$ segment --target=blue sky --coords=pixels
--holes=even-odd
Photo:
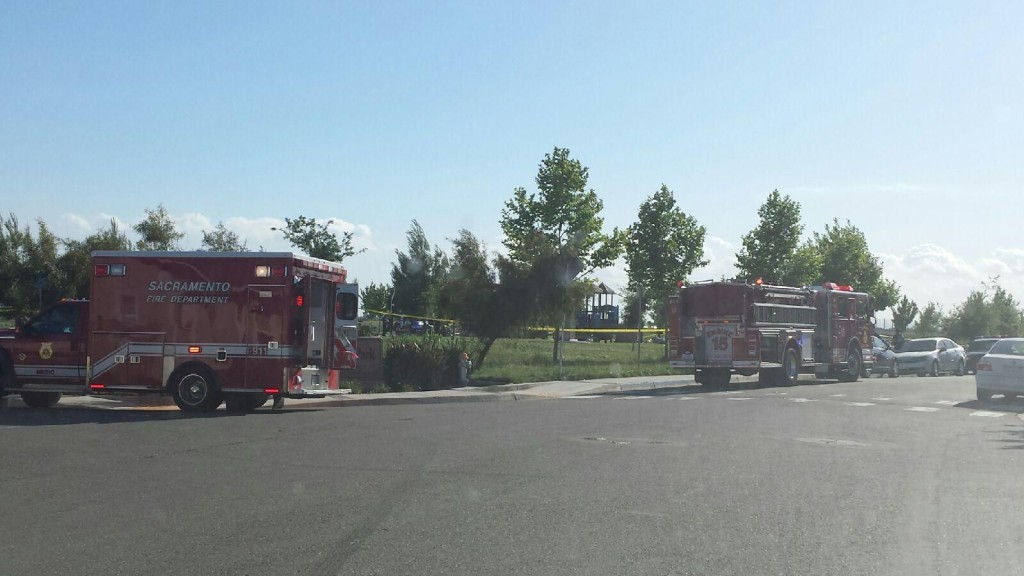
[[[1023,4],[1015,2],[705,2],[520,2],[246,3],[176,2],[5,2],[0,20],[0,211],[28,224],[41,217],[58,235],[81,238],[115,218],[129,226],[162,203],[187,234],[184,248],[198,248],[202,233],[221,221],[247,239],[250,248],[288,249],[271,227],[298,215],[334,220],[368,251],[345,262],[361,283],[388,281],[388,272],[412,219],[420,221],[431,241],[446,248],[461,227],[474,232],[493,249],[500,248],[500,209],[518,185],[531,190],[539,161],[555,146],[566,147],[590,169],[590,185],[604,201],[607,228],[631,225],[643,200],[666,183],[682,207],[707,228],[710,263],[696,278],[728,276],[742,236],[757,224],[757,209],[774,188],[800,202],[808,236],[836,217],[861,227],[889,275],[915,300],[952,306],[994,274],[1019,298],[1024,298],[1024,244],[1021,239],[1024,132]],[[614,286],[625,283],[625,264],[598,274]]]

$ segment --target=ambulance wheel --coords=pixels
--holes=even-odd
[[[856,382],[860,376],[862,368],[862,361],[860,351],[851,348],[848,354],[847,361],[847,368],[839,373],[839,379],[844,382]]]
[[[255,410],[264,405],[269,399],[269,395],[261,393],[238,393],[236,394],[230,394],[225,396],[226,410],[234,412],[250,412]]]
[[[31,408],[44,409],[52,408],[59,402],[61,395],[59,392],[23,392],[20,394],[24,403]]]
[[[176,404],[182,411],[191,412],[212,412],[221,404],[222,396],[214,376],[204,365],[187,365],[180,368],[173,373],[169,381],[170,392]]]
[[[0,397],[4,397],[10,394],[10,392],[6,392],[6,389],[13,386],[15,376],[12,364],[4,351],[0,349]]]
[[[798,383],[799,369],[799,361],[796,349],[789,346],[784,353],[782,361],[782,367],[779,372],[779,383],[783,386],[793,386]]]

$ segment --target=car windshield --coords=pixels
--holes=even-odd
[[[985,352],[989,350],[999,339],[980,339],[972,342],[969,346],[968,351],[973,352]]]
[[[922,339],[920,340],[913,340],[906,343],[901,350],[903,352],[916,352],[931,351],[937,348],[937,339]]]
[[[1020,356],[1024,356],[1024,340],[1002,340],[994,344],[988,352],[990,354],[998,354]]]

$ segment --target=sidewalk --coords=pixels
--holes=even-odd
[[[286,398],[285,409],[384,405],[486,402],[512,400],[545,399],[690,386],[695,384],[692,376],[670,375],[664,376],[609,378],[574,381],[557,381],[469,387],[432,391],[365,394],[357,394],[297,400]],[[146,396],[64,396],[58,406],[97,409],[130,410],[178,410],[170,396],[150,395]],[[20,399],[15,395],[7,399],[11,406],[22,406]],[[260,410],[270,410],[269,403]]]

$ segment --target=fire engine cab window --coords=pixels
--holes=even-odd
[[[857,309],[857,318],[863,319],[867,317],[867,302],[861,298],[856,301]]]
[[[336,319],[343,320],[354,320],[358,314],[358,298],[356,294],[350,293],[339,293],[335,311]]]

